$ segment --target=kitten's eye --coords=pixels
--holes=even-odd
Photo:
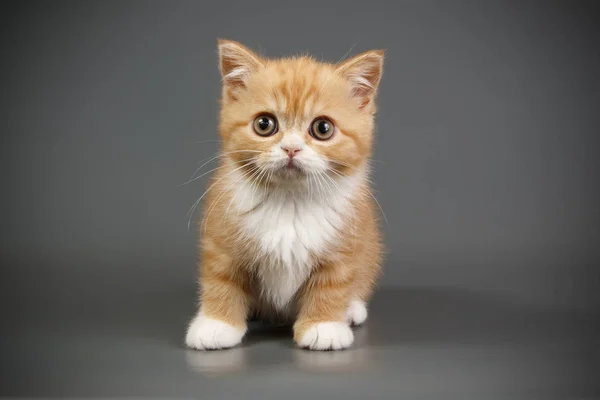
[[[266,115],[261,115],[257,117],[254,121],[253,126],[255,133],[261,136],[268,136],[272,135],[277,132],[278,125],[277,124],[277,120],[273,116],[264,114]]]
[[[312,122],[310,130],[310,134],[316,139],[321,140],[328,140],[333,136],[335,128],[333,123],[328,119],[323,117],[319,117]]]

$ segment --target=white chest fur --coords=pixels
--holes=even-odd
[[[336,180],[336,184],[318,186],[313,184],[311,188],[280,188],[270,191],[258,189],[247,181],[235,186],[232,203],[235,212],[246,213],[240,221],[243,234],[258,244],[258,275],[261,281],[263,295],[276,309],[284,309],[302,284],[307,280],[313,268],[314,258],[323,254],[339,240],[339,233],[351,212],[350,201],[358,189],[363,177],[361,173],[353,176]]]

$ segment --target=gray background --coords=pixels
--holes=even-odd
[[[0,396],[150,396],[220,398],[365,397],[458,398],[592,398],[599,394],[598,305],[593,298],[600,280],[600,168],[597,158],[600,127],[600,43],[598,6],[593,2],[473,1],[258,1],[175,1],[3,2],[0,9],[1,53],[0,76],[0,182],[2,191]],[[288,331],[257,327],[242,348],[220,353],[193,353],[182,348],[185,327],[194,310],[196,234],[187,230],[187,211],[205,187],[206,178],[181,187],[202,160],[216,153],[217,100],[220,92],[216,53],[216,37],[235,39],[270,57],[307,53],[334,63],[346,54],[379,47],[387,50],[386,67],[380,91],[375,172],[376,193],[389,223],[383,223],[389,253],[381,289],[374,300],[370,322],[357,332],[356,348],[342,353],[309,353],[294,349]]]

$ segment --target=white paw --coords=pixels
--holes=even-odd
[[[338,350],[346,348],[352,344],[354,339],[353,333],[349,326],[346,323],[330,321],[332,322],[323,322],[312,325],[304,334],[298,343],[300,347],[307,348],[314,350]]]
[[[199,350],[208,350],[228,348],[232,347],[240,343],[247,329],[237,328],[225,322],[207,317],[200,313],[193,319],[188,328],[186,336],[186,345],[191,348]]]
[[[367,318],[367,312],[366,303],[361,300],[352,300],[350,303],[348,308],[346,312],[346,318],[349,323],[357,326],[363,324]]]

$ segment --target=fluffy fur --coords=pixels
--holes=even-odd
[[[214,349],[232,347],[241,341],[246,330],[246,321],[252,315],[293,321],[294,339],[299,346],[315,350],[344,349],[352,344],[353,334],[349,326],[363,323],[367,316],[367,305],[380,271],[382,246],[378,225],[378,213],[369,186],[369,160],[372,150],[376,93],[383,69],[383,51],[369,51],[337,64],[322,63],[308,57],[265,59],[236,42],[220,40],[218,44],[220,67],[223,83],[219,129],[222,145],[218,166],[203,200],[203,216],[200,226],[200,308],[187,331],[186,344],[194,349]],[[335,126],[334,136],[327,140],[318,140],[309,134],[311,125],[317,117],[327,117]],[[256,135],[253,126],[255,118],[266,113],[275,117],[278,124],[277,133],[267,137]],[[295,149],[294,157],[289,156],[289,149]]]

